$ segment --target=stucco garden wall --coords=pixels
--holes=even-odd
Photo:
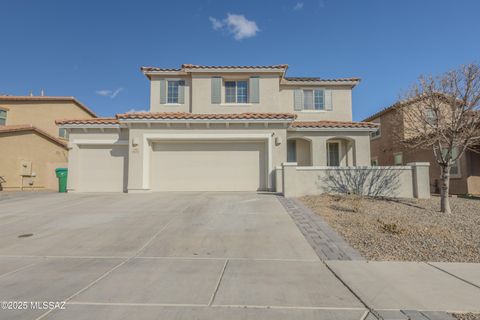
[[[411,163],[406,166],[373,167],[369,166],[357,167],[329,167],[325,166],[309,167],[298,167],[296,163],[284,163],[281,168],[277,167],[276,171],[277,183],[277,192],[282,192],[285,197],[297,197],[305,195],[312,195],[326,193],[347,193],[352,192],[365,195],[398,198],[430,198],[428,167],[429,163]],[[283,182],[280,184],[279,178]]]

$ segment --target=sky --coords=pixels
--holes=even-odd
[[[478,21],[480,0],[243,0],[107,1],[1,0],[0,6],[0,94],[28,95],[31,90],[37,96],[43,88],[46,95],[73,96],[102,116],[109,116],[131,110],[149,110],[149,81],[140,71],[140,66],[155,66],[177,68],[183,63],[211,65],[256,65],[289,64],[287,76],[315,76],[324,78],[359,77],[363,80],[353,91],[353,117],[356,122],[397,101],[421,74],[440,74],[464,64],[480,61],[480,25]]]

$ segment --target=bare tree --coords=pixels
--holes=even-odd
[[[468,64],[439,76],[421,76],[418,81],[405,96],[407,103],[401,103],[397,108],[397,118],[403,122],[403,131],[399,133],[401,143],[407,148],[414,149],[431,149],[437,162],[441,169],[440,180],[441,203],[440,207],[442,212],[450,213],[449,194],[450,172],[452,165],[463,156],[468,149],[474,151],[480,142],[480,66],[476,64]]]

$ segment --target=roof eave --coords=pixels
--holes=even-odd
[[[81,129],[85,128],[94,129],[99,129],[114,128],[112,129],[126,128],[126,126],[121,124],[98,124],[100,123],[94,124],[85,124],[87,123],[80,124],[66,123],[64,124],[58,124],[56,125],[60,128],[67,129],[74,129],[78,128]]]
[[[327,132],[338,131],[361,132],[373,132],[377,130],[379,128],[369,128],[371,127],[363,128],[349,128],[345,127],[327,128],[304,127],[303,127],[291,127],[286,130],[291,131],[322,131]]]
[[[265,118],[253,119],[237,119],[233,118],[229,119],[228,118],[224,119],[152,119],[142,119],[122,118],[117,119],[122,123],[290,123],[294,121],[294,118],[278,119]]]
[[[361,80],[360,79],[356,80],[331,80],[309,81],[291,81],[283,79],[280,84],[282,85],[293,86],[348,86],[352,88],[353,88],[359,84]]]

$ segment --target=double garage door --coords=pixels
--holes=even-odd
[[[160,142],[153,142],[149,158],[149,188],[154,191],[254,191],[267,189],[267,173],[265,143],[260,141],[256,142],[248,141],[164,141]],[[77,190],[85,192],[123,192],[127,189],[128,167],[128,146],[98,146],[86,145],[80,147],[80,153]]]
[[[212,141],[175,141],[169,142],[168,141],[153,143],[150,161],[150,188],[155,191],[253,191],[266,189],[266,172],[265,143],[261,142],[241,141],[218,142]]]

